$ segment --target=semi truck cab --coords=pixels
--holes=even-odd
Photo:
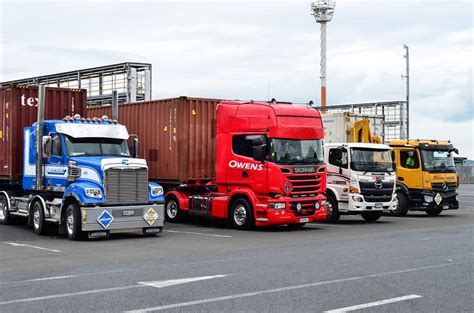
[[[395,194],[395,176],[389,146],[381,144],[363,143],[332,143],[324,145],[324,156],[327,168],[327,222],[337,222],[342,214],[348,215],[359,214],[367,221],[374,221],[379,219],[383,212],[391,212],[397,208],[397,200]]]
[[[293,227],[300,227],[309,222],[324,221],[326,216],[325,203],[326,169],[324,164],[322,147],[323,131],[320,115],[316,110],[286,103],[224,101],[217,106],[216,119],[216,179],[205,186],[210,191],[189,186],[181,186],[169,192],[166,197],[166,212],[168,220],[177,221],[185,211],[192,215],[201,215],[213,218],[228,219],[232,226],[238,229],[247,229],[253,226],[264,226],[288,224]]]
[[[390,145],[393,149],[393,156],[396,163],[397,183],[397,195],[399,204],[394,214],[398,216],[405,216],[409,210],[420,211],[425,211],[428,215],[435,216],[440,214],[443,210],[458,209],[459,205],[457,199],[458,177],[455,169],[454,160],[452,154],[458,152],[449,141],[429,140],[395,140],[390,142]]]
[[[38,122],[24,129],[24,160],[22,184],[21,188],[0,191],[0,222],[7,224],[11,215],[27,216],[36,233],[43,234],[45,222],[53,222],[59,225],[60,233],[66,233],[70,240],[81,239],[86,233],[90,238],[107,236],[111,233],[126,232],[141,232],[147,234],[161,233],[164,221],[164,202],[163,189],[160,185],[148,182],[148,170],[146,160],[131,157],[128,146],[129,135],[125,126],[107,117],[85,119],[78,115],[60,120],[49,120]],[[138,140],[134,140],[135,148],[138,144]],[[41,149],[37,148],[37,143],[41,144]]]

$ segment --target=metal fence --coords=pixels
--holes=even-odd
[[[152,65],[147,63],[136,63],[128,62],[122,63],[91,68],[71,71],[10,81],[0,83],[0,87],[17,86],[27,86],[43,84],[50,87],[75,88],[87,90],[88,100],[88,106],[98,106],[112,103],[112,91],[116,90],[118,94],[119,103],[131,102],[147,100],[151,100],[151,95]]]
[[[326,108],[326,112],[336,113],[337,112],[350,112],[358,114],[375,115],[383,115],[385,119],[383,137],[385,142],[396,139],[407,139],[409,135],[409,115],[407,111],[407,101],[390,101],[388,102],[358,103],[359,104],[344,104],[328,105]],[[315,107],[320,110],[321,110],[321,107]]]

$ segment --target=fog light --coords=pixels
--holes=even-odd
[[[315,205],[314,206],[316,210],[319,210],[320,206],[320,203],[319,202],[315,202]]]
[[[425,202],[431,203],[432,201],[433,203],[433,196],[425,195],[424,194],[424,198]]]
[[[269,206],[270,209],[284,209],[286,208],[286,204],[284,203],[270,203]]]
[[[352,196],[353,201],[358,202],[363,202],[363,199],[360,197],[356,196]]]

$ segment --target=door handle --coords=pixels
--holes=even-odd
[[[242,177],[244,178],[248,178],[249,176],[247,171],[242,171]]]
[[[403,181],[404,181],[404,178],[399,176],[398,179],[398,180]]]

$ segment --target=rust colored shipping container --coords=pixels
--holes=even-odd
[[[139,150],[139,155],[147,160],[149,168],[149,178],[164,184],[190,183],[196,181],[207,181],[215,178],[215,128],[216,110],[217,104],[222,100],[216,99],[195,98],[187,97],[175,98],[119,105],[119,122],[127,127],[130,134],[137,134],[140,141]],[[110,117],[113,110],[109,107],[88,108],[88,117],[108,115]]]
[[[14,181],[20,179],[22,175],[23,163],[23,131],[24,127],[30,126],[37,120],[38,88],[34,87],[8,87],[0,89],[0,180]],[[87,98],[86,90],[58,88],[53,88],[47,87],[45,95],[45,119],[62,119],[67,115],[80,114],[82,115],[86,113]]]

